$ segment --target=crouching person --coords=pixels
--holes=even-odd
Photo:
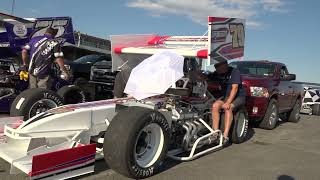
[[[242,83],[240,74],[239,70],[228,65],[227,61],[226,61],[215,64],[216,71],[214,73],[214,77],[216,77],[220,80],[224,96],[219,98],[214,102],[212,106],[213,127],[214,131],[219,129],[220,118],[220,114],[221,110],[224,110],[224,117],[225,123],[224,129],[220,129],[223,131],[223,145],[228,144],[229,140],[228,134],[232,123],[234,110],[235,110],[245,104],[245,92],[242,87]]]

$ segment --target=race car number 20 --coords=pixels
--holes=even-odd
[[[232,36],[232,47],[235,48],[240,48],[244,47],[245,34],[244,29],[244,25],[241,23],[237,23],[235,24],[231,24],[229,25],[230,33]]]

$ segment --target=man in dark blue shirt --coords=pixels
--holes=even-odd
[[[217,78],[220,80],[224,96],[219,98],[214,102],[212,106],[213,127],[214,131],[219,129],[220,114],[220,110],[223,109],[225,113],[225,128],[223,133],[224,139],[223,144],[227,144],[229,140],[228,136],[230,128],[233,118],[233,110],[245,104],[245,92],[242,87],[242,83],[240,74],[239,70],[228,66],[227,60],[226,61],[215,64],[216,71],[214,73],[213,77]]]
[[[41,88],[50,89],[50,72],[53,61],[58,64],[62,73],[65,77],[65,79],[69,79],[69,75],[64,65],[63,53],[61,49],[61,42],[54,38],[58,30],[52,28],[48,28],[43,36],[39,36],[32,38],[28,44],[23,48],[22,53],[22,58],[24,70],[26,70],[27,64],[27,58],[29,53],[30,60],[28,69],[29,75],[29,88]]]

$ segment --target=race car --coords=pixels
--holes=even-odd
[[[169,51],[160,51],[165,47],[163,43],[156,51],[137,47],[114,47],[113,66],[118,69],[124,61],[135,66],[128,81],[125,92],[130,92],[129,97],[62,106],[41,113],[17,126],[7,124],[4,128],[5,143],[0,144],[0,157],[11,164],[11,173],[25,172],[32,179],[65,179],[93,172],[95,160],[104,158],[110,168],[123,175],[132,178],[145,178],[158,173],[166,157],[181,161],[189,161],[213,151],[222,148],[222,140],[221,130],[212,130],[211,107],[216,98],[208,91],[207,87],[215,84],[207,84],[205,80],[193,75],[206,64],[210,64],[208,60],[196,58],[199,53],[204,57],[213,58],[212,62],[218,61],[223,58],[227,60],[243,56],[243,45],[232,43],[232,36],[238,34],[230,28],[233,24],[245,26],[243,19],[209,17],[209,41],[213,43],[207,47],[199,38],[189,37],[175,38],[179,46],[175,48],[171,47]],[[234,114],[234,118],[230,132],[230,138],[233,143],[242,143],[247,139],[248,131],[248,120],[247,113],[244,107],[239,107]],[[198,47],[190,46],[192,42],[200,42]],[[144,73],[148,71],[154,72],[146,77]],[[220,128],[223,129],[224,124],[222,119]],[[184,42],[187,48],[181,48]],[[140,53],[129,53],[135,50]],[[151,77],[155,81],[148,81]],[[163,63],[158,63],[161,59]],[[51,96],[55,96],[52,92]]]
[[[28,81],[20,78],[20,71],[17,67],[12,60],[6,60],[2,59],[0,62],[0,112],[9,113],[13,116],[24,116],[25,119],[29,119],[39,113],[51,108],[57,107],[65,104],[85,102],[86,100],[82,90],[78,87],[71,84],[71,82],[65,80],[60,77],[60,73],[59,69],[55,65],[53,68],[52,77],[52,86],[51,90],[57,92],[60,97],[52,100],[50,104],[49,101],[43,101],[42,99],[47,92],[41,89],[33,90],[28,90]],[[24,102],[20,102],[21,98],[24,98]],[[23,94],[20,93],[26,90]]]

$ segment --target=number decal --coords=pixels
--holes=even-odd
[[[233,48],[239,48],[244,47],[244,40],[245,38],[244,27],[242,23],[237,23],[239,24],[231,24],[229,25],[231,36],[232,34],[232,44]]]
[[[53,29],[58,29],[58,32],[56,36],[55,36],[56,38],[60,37],[64,34],[66,30],[65,27],[67,26],[68,22],[68,20],[66,19],[56,19],[52,20],[40,20],[36,21],[35,28],[36,29],[33,35],[32,34],[32,38],[38,36],[44,35],[46,31],[47,28],[50,27],[55,28]]]

